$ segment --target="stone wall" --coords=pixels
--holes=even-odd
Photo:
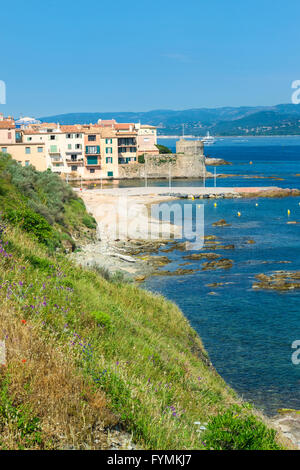
[[[205,169],[204,156],[200,155],[172,154],[161,154],[157,155],[144,155],[145,163],[130,163],[122,165],[119,165],[119,179],[144,178],[146,173],[148,178],[169,178],[170,172],[172,178],[198,178],[204,176]]]

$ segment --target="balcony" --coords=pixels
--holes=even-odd
[[[83,157],[80,157],[76,159],[68,158],[66,158],[66,162],[67,164],[76,165],[83,165],[84,161]]]
[[[99,156],[88,156],[86,157],[86,161],[85,163],[87,167],[100,167],[100,158],[97,157]]]
[[[60,154],[60,149],[55,145],[51,145],[49,149],[49,154],[51,155]]]
[[[63,159],[62,156],[52,156],[51,159],[51,163],[63,163]]]
[[[82,147],[81,149],[77,149],[71,150],[73,149],[68,149],[64,152],[67,154],[82,154],[83,150]]]
[[[132,147],[132,146],[136,147],[137,143],[136,139],[134,138],[119,138],[118,141],[118,147]]]

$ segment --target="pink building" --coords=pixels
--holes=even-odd
[[[15,123],[13,119],[10,118],[0,119],[0,143],[3,144],[12,144],[16,142],[16,140]]]

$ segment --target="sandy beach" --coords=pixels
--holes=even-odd
[[[191,199],[216,198],[235,198],[268,196],[273,197],[277,195],[290,195],[292,190],[286,190],[273,186],[267,187],[244,187],[238,188],[222,187],[177,187],[173,188],[165,187],[143,187],[100,189],[76,189],[88,209],[98,223],[97,242],[82,247],[80,251],[70,255],[80,264],[84,266],[100,266],[111,273],[115,273],[119,271],[132,278],[141,277],[153,273],[157,267],[144,257],[132,256],[136,251],[135,246],[147,246],[146,252],[156,252],[157,247],[165,245],[171,241],[182,240],[182,227],[181,223],[166,221],[159,221],[157,209],[162,207],[162,203],[182,198]]]

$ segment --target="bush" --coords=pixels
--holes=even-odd
[[[93,312],[92,315],[95,319],[98,325],[109,330],[112,328],[112,324],[111,317],[107,314],[103,312],[99,311],[95,311],[97,312]]]
[[[156,146],[158,149],[160,154],[171,154],[172,152],[169,148],[163,145],[161,145],[157,144]]]
[[[208,449],[219,450],[279,450],[280,446],[275,442],[276,431],[272,429],[268,429],[264,423],[254,416],[246,414],[243,409],[237,406],[233,406],[224,413],[212,418],[209,422],[206,430],[201,436],[201,440],[204,441]]]
[[[20,225],[25,232],[31,233],[37,238],[39,242],[47,244],[47,242],[53,238],[53,230],[45,218],[30,209],[24,208],[22,209],[7,209],[4,215],[4,219],[16,225]]]
[[[83,224],[88,228],[91,229],[95,229],[97,226],[97,224],[94,218],[91,216],[87,214],[82,219]]]
[[[145,158],[144,154],[140,155],[138,157],[138,163],[143,164],[145,163]]]

